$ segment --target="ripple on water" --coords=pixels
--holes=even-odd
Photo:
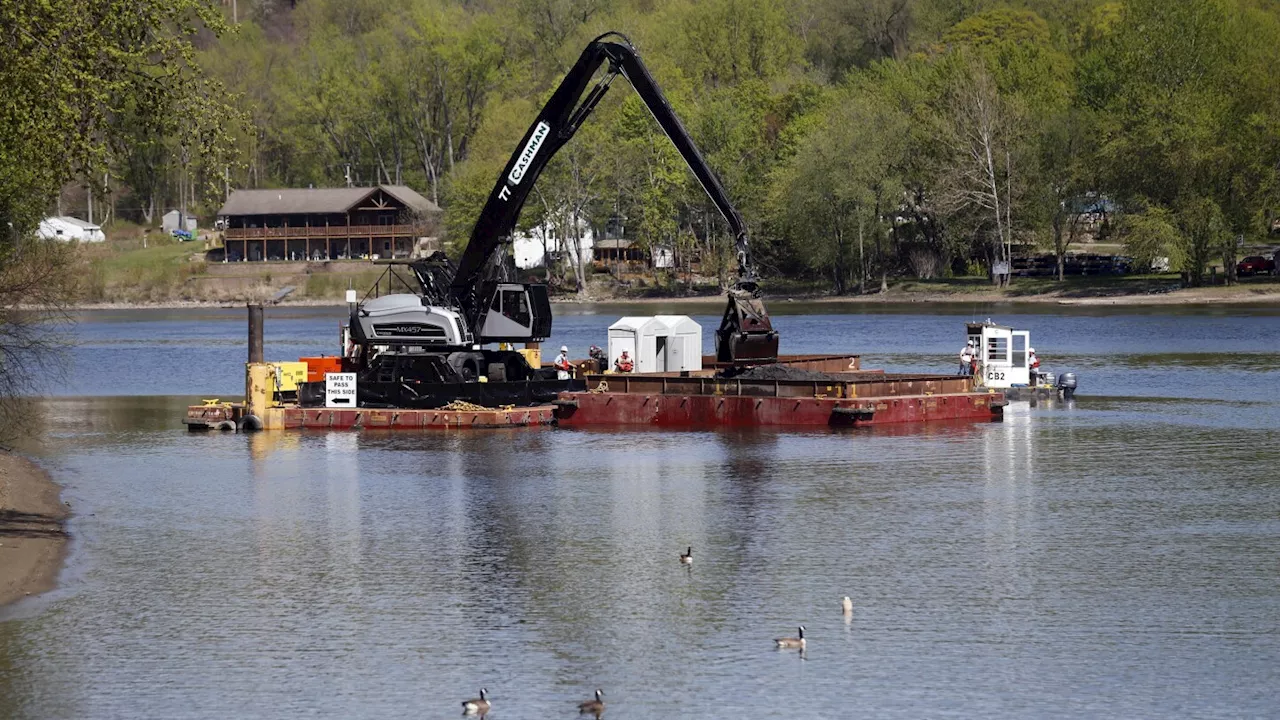
[[[1010,406],[1004,423],[819,431],[570,432],[550,429],[472,434],[310,433],[193,436],[173,430],[173,418],[190,397],[61,398],[45,404],[46,451],[76,508],[73,581],[40,612],[0,623],[0,717],[456,716],[459,701],[489,687],[499,717],[555,717],[604,687],[611,717],[936,717],[1254,717],[1274,714],[1280,682],[1280,593],[1275,578],[1280,511],[1280,411],[1274,399],[1251,397],[1270,373],[1264,357],[1207,364],[1161,358],[1205,329],[1200,317],[1103,320],[1030,316],[1019,321],[1054,343],[1079,338],[1078,357],[1097,393],[1071,404]],[[240,351],[212,342],[209,357],[119,350],[119,392],[189,388],[193,378],[235,385]],[[931,351],[947,363],[956,317],[841,316],[837,331],[906,364]],[[825,319],[793,314],[785,319],[800,352],[837,336]],[[1228,349],[1263,354],[1275,332],[1254,322],[1227,324]],[[301,312],[279,336],[327,346],[333,318]],[[556,329],[580,345],[606,324],[608,316],[572,315]],[[812,644],[805,654],[774,651],[771,640],[804,624]],[[856,603],[848,625],[838,610],[843,594]],[[675,557],[691,544],[696,562],[687,569]],[[239,337],[244,318],[235,314],[224,334]],[[914,333],[900,349],[890,327]],[[1098,338],[1122,338],[1109,353]]]

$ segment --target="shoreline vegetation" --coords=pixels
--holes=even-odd
[[[239,306],[249,302],[298,307],[342,305],[346,289],[356,289],[361,297],[384,275],[386,264],[355,261],[243,263],[206,261],[207,242],[182,242],[123,223],[104,243],[82,244],[76,249],[82,281],[75,310]],[[868,283],[869,292],[833,294],[826,279],[762,278],[762,292],[767,302],[875,304],[894,303],[1028,303],[1070,305],[1231,305],[1280,304],[1280,276],[1242,277],[1232,286],[1213,283],[1224,276],[1218,267],[1201,287],[1187,287],[1178,273],[1157,274],[1069,276],[1061,282],[1051,277],[1015,277],[1008,287],[996,287],[985,277],[952,277],[933,279],[889,278],[885,292],[879,292],[879,280]],[[723,293],[713,278],[694,276],[692,282],[676,282],[673,278],[629,275],[624,283],[605,271],[591,274],[582,295],[553,291],[552,302],[568,305],[723,302]],[[543,271],[522,273],[521,281],[544,281]]]
[[[962,303],[1017,304],[1084,306],[1275,305],[1280,306],[1280,283],[1273,287],[1189,288],[1157,293],[1124,293],[1078,296],[1065,292],[1025,294],[995,290],[988,292],[961,292],[898,290],[864,295],[794,294],[772,294],[765,292],[763,296],[767,303],[788,303],[795,302],[838,305],[919,303],[940,305]],[[672,294],[661,295],[585,297],[561,296],[552,298],[552,305],[572,306],[639,305],[670,303],[720,305],[724,303],[724,293],[690,295]],[[236,300],[172,300],[149,302],[102,302],[78,303],[71,308],[76,311],[223,308],[241,307],[247,302],[261,302],[256,297]],[[343,305],[342,298],[287,299],[270,305],[276,307],[337,307]]]
[[[195,242],[177,242],[173,238],[123,222],[102,243],[80,244],[74,248],[78,270],[77,298],[68,308],[74,310],[162,309],[235,307],[251,302],[287,307],[342,306],[347,289],[355,289],[361,297],[376,284],[385,283],[386,263],[359,261],[210,262],[205,251],[217,243],[208,235]],[[981,276],[923,279],[888,277],[885,291],[878,290],[878,281],[867,282],[868,292],[833,293],[826,278],[762,277],[762,293],[766,301],[844,304],[957,303],[1149,306],[1280,304],[1280,276],[1271,275],[1237,278],[1233,284],[1220,284],[1226,277],[1222,267],[1211,262],[1205,285],[1192,286],[1178,273],[1114,275],[1068,275],[1062,282],[1053,277],[1016,277],[1004,288]],[[724,295],[714,278],[697,276],[680,281],[669,275],[628,275],[622,282],[606,271],[591,272],[582,295],[552,290],[552,303],[567,305],[685,303],[721,303]],[[543,282],[546,270],[524,271],[519,281]]]
[[[30,460],[8,451],[0,451],[0,606],[4,606],[28,596],[40,594],[54,588],[66,554],[68,537],[65,527],[70,508],[60,500],[61,488],[48,473]]]

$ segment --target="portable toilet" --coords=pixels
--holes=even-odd
[[[1029,341],[1029,332],[998,325],[989,321],[981,324],[970,324],[967,329],[969,337],[978,340],[981,385],[990,388],[1005,388],[1030,385],[1030,372],[1028,359]]]
[[[687,315],[659,315],[654,318],[666,327],[666,337],[657,339],[656,343],[660,350],[665,350],[665,369],[669,372],[702,370],[702,348],[703,342],[701,326]]]
[[[634,373],[665,372],[666,366],[665,339],[667,335],[667,328],[665,324],[653,317],[630,316],[621,318],[609,327],[608,336],[608,359],[610,368],[625,349],[634,360]],[[663,353],[658,354],[658,340],[663,337]]]

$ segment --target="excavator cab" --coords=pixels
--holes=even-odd
[[[769,316],[761,299],[746,291],[734,289],[729,292],[728,303],[721,323],[715,334],[717,361],[737,365],[776,362],[779,345],[779,334],[773,330]]]
[[[542,342],[550,335],[552,318],[549,297],[546,286],[541,284],[493,283],[486,284],[484,296],[489,298],[480,328],[480,342]]]

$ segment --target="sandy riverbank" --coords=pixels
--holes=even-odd
[[[70,510],[60,499],[60,488],[43,469],[19,455],[0,451],[0,605],[52,589],[56,581],[66,550],[67,536],[63,526]]]

